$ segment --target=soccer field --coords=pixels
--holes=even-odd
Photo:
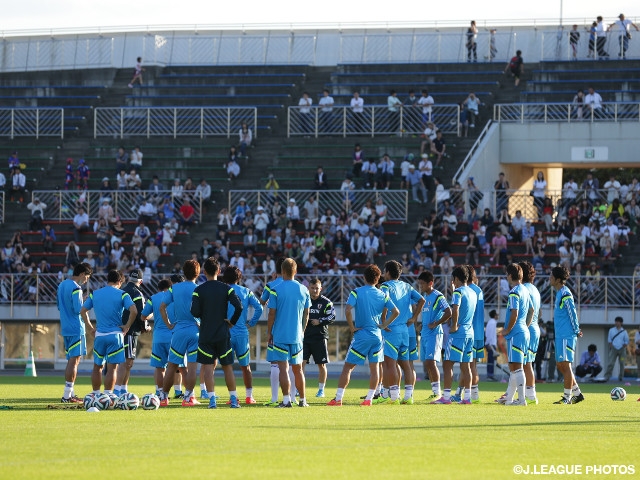
[[[335,391],[336,379],[327,384],[328,399],[315,399],[315,384],[310,380],[310,408],[276,409],[256,405],[233,410],[223,405],[213,411],[204,406],[187,409],[176,404],[156,411],[108,411],[90,414],[80,410],[50,410],[47,405],[63,406],[59,403],[63,385],[62,377],[50,376],[34,378],[2,376],[0,380],[0,404],[15,408],[0,411],[1,454],[0,459],[0,479],[62,479],[107,476],[111,478],[227,478],[256,479],[292,477],[320,479],[411,478],[501,479],[528,476],[514,474],[514,469],[546,465],[581,465],[583,478],[597,477],[586,472],[589,465],[632,465],[639,473],[638,442],[640,427],[640,387],[627,387],[627,401],[613,403],[608,396],[613,385],[583,385],[586,401],[575,405],[553,405],[563,392],[560,384],[543,384],[538,387],[540,404],[532,407],[507,407],[492,403],[507,385],[498,383],[482,383],[480,405],[427,405],[428,384],[422,380],[417,386],[414,405],[377,405],[367,408],[359,406],[359,396],[366,393],[365,381],[357,380],[347,389],[344,407],[324,407]],[[140,396],[153,390],[151,377],[134,377],[129,389]],[[255,398],[260,402],[268,399],[268,379],[256,379]],[[90,390],[87,377],[79,380],[75,391],[81,396]],[[226,401],[221,379],[217,378],[217,393]]]

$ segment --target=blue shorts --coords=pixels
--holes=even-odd
[[[448,343],[445,349],[444,360],[461,363],[470,363],[473,358],[473,336],[468,336],[460,337],[450,336]]]
[[[190,362],[195,362],[197,357],[199,337],[199,331],[198,327],[194,325],[193,327],[183,328],[174,332],[172,337],[168,361],[177,365],[184,364],[186,366]]]
[[[421,337],[420,348],[420,357],[423,362],[428,360],[432,361],[441,362],[442,356],[443,334],[437,334],[433,335],[424,335]]]
[[[156,368],[166,368],[168,363],[169,354],[170,348],[170,342],[165,342],[161,343],[152,343],[152,350],[150,362],[150,366]]]
[[[539,346],[540,334],[539,329],[535,328],[536,329],[529,328],[529,335],[530,337],[528,347],[528,353],[527,358],[525,363],[534,363],[536,358],[536,354]]]
[[[290,344],[278,344],[274,343],[272,347],[272,352],[271,357],[274,359],[269,361],[283,362],[288,361],[292,365],[298,365],[303,363],[303,342]]]
[[[524,364],[527,357],[529,341],[528,330],[524,332],[515,334],[514,336],[507,340],[507,354],[509,363],[515,363]]]
[[[86,345],[86,335],[74,335],[72,336],[63,336],[65,353],[67,360],[74,357],[85,356],[87,352]]]
[[[231,335],[231,345],[232,347],[239,365],[244,367],[249,365],[250,361],[250,348],[249,337],[244,335],[235,336]]]
[[[384,348],[383,346],[384,356],[396,360],[405,361],[409,360],[409,337],[407,332],[399,333],[389,333],[385,332],[383,335]]]
[[[124,337],[123,333],[115,333],[107,335],[96,336],[94,343],[94,363],[97,365],[102,365],[106,362],[108,364],[120,364],[125,362],[124,345]]]
[[[383,340],[374,335],[364,332],[360,335],[357,331],[349,347],[345,362],[357,365],[363,365],[368,358],[370,363],[379,363],[383,361]]]
[[[474,340],[473,347],[473,358],[476,359],[480,359],[484,358],[484,341],[482,340]]]
[[[568,362],[572,363],[574,360],[575,349],[576,343],[576,336],[566,338],[561,337],[555,339],[555,348],[556,362]]]
[[[277,361],[273,345],[269,344],[267,346],[266,361],[271,362],[273,362],[272,363]]]
[[[417,338],[414,336],[409,335],[409,360],[411,361],[418,360],[419,358],[419,352],[417,342]]]

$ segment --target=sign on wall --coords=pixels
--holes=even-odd
[[[609,161],[608,147],[604,146],[597,147],[591,146],[587,146],[583,147],[571,147],[571,162],[584,162],[605,161]]]

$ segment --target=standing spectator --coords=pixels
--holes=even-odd
[[[359,91],[354,91],[352,99],[350,101],[350,105],[351,109],[350,113],[351,119],[350,126],[350,130],[356,132],[361,132],[365,130],[364,113],[364,99],[359,95]]]
[[[332,119],[333,112],[334,100],[330,95],[330,91],[326,87],[323,91],[323,97],[319,100],[320,114],[320,126],[319,130],[323,133],[332,133],[334,130]]]
[[[126,152],[124,146],[120,146],[117,153],[116,158],[116,175],[120,173],[120,170],[129,171],[129,156]]]
[[[485,329],[485,348],[487,351],[487,379],[493,381],[497,380],[494,376],[494,363],[499,353],[497,346],[497,319],[498,315],[495,309],[489,312],[489,319],[487,322]]]
[[[142,87],[143,83],[143,79],[142,74],[145,70],[142,66],[142,59],[141,57],[137,57],[136,62],[134,73],[134,74],[131,80],[128,85],[129,88],[133,88],[133,83],[138,82]]]
[[[352,171],[354,177],[360,177],[365,157],[360,144],[356,143],[354,147],[354,151],[352,156],[353,164]]]
[[[11,172],[15,168],[20,166],[20,161],[18,157],[18,153],[17,151],[13,151],[8,159],[8,163],[9,169]]]
[[[510,61],[507,65],[505,69],[504,73],[510,72],[513,77],[515,77],[515,87],[519,87],[520,79],[524,71],[522,54],[521,50],[517,50],[516,55]]]
[[[26,177],[21,171],[20,167],[18,166],[13,168],[13,171],[11,175],[11,184],[12,184],[10,197],[10,201],[14,201],[17,195],[17,203],[24,203],[24,196],[26,188]]]
[[[414,165],[410,165],[409,169],[409,173],[407,177],[407,183],[411,186],[412,192],[412,198],[414,202],[420,203],[428,203],[427,191],[423,182],[422,176],[420,172],[416,170]],[[422,194],[423,200],[422,202],[418,199],[418,190],[420,190]]]
[[[418,98],[415,94],[415,90],[409,89],[408,96],[404,103],[406,107],[403,111],[403,124],[406,132],[412,133],[416,133],[421,130],[421,126],[418,102]]]
[[[436,137],[431,144],[431,151],[436,157],[436,163],[435,168],[443,169],[443,166],[440,165],[442,157],[446,155],[446,144],[445,140],[442,135],[442,131],[438,130],[436,133]]]
[[[597,23],[598,22],[594,21],[591,26],[588,30],[589,31],[588,50],[587,58],[595,58],[596,43],[597,35]]]
[[[318,166],[316,173],[314,177],[314,188],[317,190],[325,190],[329,188],[326,174],[324,171],[322,166]]]
[[[389,118],[389,132],[394,133],[399,131],[400,125],[400,113],[402,109],[402,101],[397,98],[397,93],[395,90],[391,90],[389,95],[387,99],[387,103]]]
[[[509,182],[505,179],[505,175],[502,171],[499,174],[499,179],[495,182],[494,187],[496,191],[496,210],[499,211],[506,209],[508,210],[508,194],[509,196],[508,190],[510,189]]]
[[[588,171],[587,177],[583,183],[582,188],[585,192],[586,197],[591,205],[599,198],[599,182],[597,178],[594,178],[592,173]]]
[[[84,159],[80,159],[79,164],[77,170],[77,188],[80,190],[84,189],[84,190],[88,189],[88,184],[90,176],[90,169],[86,164]]]
[[[571,32],[570,30],[569,35],[569,41],[571,49],[572,55],[573,60],[577,60],[578,49],[578,45],[580,38],[580,32],[578,32],[578,25],[573,24]]]
[[[570,176],[568,180],[563,186],[562,199],[563,197],[562,205],[565,210],[576,200],[578,192],[578,186],[575,181],[573,176]]]
[[[581,356],[580,363],[576,368],[576,375],[579,377],[585,377],[586,375],[590,375],[591,379],[595,379],[602,370],[601,362],[599,354],[597,352],[597,346],[594,344],[590,344],[587,351],[583,352]]]
[[[76,243],[79,242],[80,237],[80,233],[83,233],[89,230],[89,216],[85,212],[83,207],[78,207],[77,212],[73,219],[74,231],[74,239]]]
[[[239,137],[240,155],[248,159],[248,156],[246,150],[252,145],[252,141],[253,137],[252,134],[252,130],[248,126],[246,122],[242,122],[241,127],[239,131]]]
[[[585,97],[584,103],[588,109],[591,118],[602,118],[603,114],[602,98],[599,93],[595,92],[593,87],[588,87],[588,93]]]
[[[300,99],[298,104],[299,108],[300,130],[305,134],[305,138],[308,138],[309,134],[313,133],[314,129],[314,120],[312,115],[312,111],[311,107],[313,102],[312,98],[310,98],[309,93],[305,91]]]
[[[619,316],[614,319],[615,326],[610,328],[608,335],[608,357],[607,366],[605,374],[605,381],[609,381],[617,359],[619,366],[618,379],[620,382],[623,380],[627,346],[629,342],[629,337],[627,332],[623,327],[623,318]]]
[[[538,217],[542,217],[542,208],[546,194],[547,183],[544,177],[544,173],[541,171],[539,171],[535,180],[534,179],[532,194],[533,192],[534,204],[538,212]]]
[[[477,39],[478,31],[475,20],[472,20],[469,28],[466,33],[467,43],[466,41],[467,55],[467,62],[471,62],[473,57],[473,63],[477,62]]]
[[[626,57],[626,52],[629,46],[629,41],[631,37],[629,30],[632,25],[638,32],[639,30],[638,26],[634,24],[631,20],[625,19],[625,15],[621,13],[618,17],[618,20],[613,23],[608,27],[607,31],[611,30],[616,25],[618,32],[618,42],[619,50],[618,57],[625,59]]]
[[[69,190],[72,186],[73,183],[75,179],[75,174],[73,166],[73,159],[71,158],[67,158],[67,160],[65,168],[65,190]]]
[[[480,98],[476,97],[475,93],[471,92],[467,98],[463,103],[467,109],[468,120],[470,128],[475,128],[475,122],[479,112]]]
[[[395,165],[386,152],[382,158],[378,168],[380,188],[384,188],[384,190],[389,190],[391,183],[393,180],[394,167]]]
[[[434,104],[434,100],[432,96],[428,94],[428,90],[424,89],[423,88],[421,97],[418,101],[418,105],[422,106],[422,116],[423,124],[426,125],[427,123],[432,121],[432,108]]]
[[[615,174],[611,174],[609,180],[605,183],[603,187],[607,192],[607,203],[610,204],[616,199],[619,199],[620,195],[621,184],[616,178]]]
[[[142,168],[143,158],[143,154],[141,150],[140,146],[135,146],[130,156],[130,166],[136,168],[137,172],[141,172]]]
[[[490,37],[489,46],[490,46],[489,50],[489,54],[488,59],[491,63],[496,56],[498,52],[496,44],[496,37],[497,29],[494,28],[490,30]]]
[[[52,225],[46,224],[42,230],[42,237],[43,251],[46,253],[53,253],[54,245],[56,241],[56,237],[54,229],[50,226]]]
[[[42,223],[44,216],[44,212],[47,207],[47,205],[41,202],[38,197],[34,197],[33,201],[27,205],[27,209],[31,211],[31,217],[30,221],[29,226],[30,231],[36,231],[42,229]]]

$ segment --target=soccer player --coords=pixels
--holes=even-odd
[[[183,377],[185,388],[185,394],[182,402],[182,406],[188,407],[200,404],[195,398],[193,394],[197,373],[197,365],[196,361],[198,350],[199,328],[200,320],[191,314],[192,294],[196,287],[195,281],[200,273],[200,266],[198,262],[192,259],[184,262],[183,269],[186,280],[171,287],[167,292],[165,297],[160,306],[160,314],[168,329],[173,331],[172,335],[167,368],[163,387],[159,392],[161,400],[161,406],[168,406],[169,402],[168,395],[176,372],[181,364],[185,364],[187,373]],[[174,304],[174,320],[170,321],[167,312],[167,307]]]
[[[353,337],[347,353],[337,389],[335,398],[328,402],[327,406],[341,406],[345,390],[349,383],[351,373],[356,365],[363,365],[368,358],[370,371],[370,381],[368,393],[361,405],[370,407],[378,383],[379,375],[378,364],[383,361],[383,343],[381,331],[388,327],[398,316],[400,312],[390,299],[389,295],[376,288],[381,275],[381,270],[374,264],[367,266],[364,272],[365,285],[350,292],[345,311],[346,319]],[[352,314],[355,308],[355,322]]]
[[[403,370],[405,377],[405,394],[402,404],[413,404],[413,387],[415,383],[414,371],[409,360],[409,336],[407,322],[414,324],[417,318],[421,313],[425,301],[415,289],[407,283],[399,280],[402,270],[402,265],[394,259],[385,263],[384,268],[384,276],[385,282],[381,285],[380,290],[388,295],[400,312],[397,318],[382,333],[384,344],[383,383],[385,389],[383,394],[376,403],[383,403],[400,404],[399,393],[400,378],[398,366]],[[414,312],[412,312],[412,305],[417,305]]]
[[[576,381],[571,367],[574,357],[577,337],[582,337],[582,332],[580,328],[573,296],[566,283],[570,275],[568,269],[562,265],[553,268],[550,277],[551,286],[557,290],[554,312],[554,322],[557,368],[562,373],[564,380],[564,394],[559,401],[553,403],[558,404],[573,404],[581,402],[585,399]]]
[[[242,370],[243,379],[246,390],[245,402],[247,405],[256,403],[252,393],[252,374],[250,366],[250,347],[248,327],[252,327],[256,325],[262,315],[263,307],[252,292],[246,287],[239,285],[242,275],[239,269],[234,266],[227,266],[223,275],[222,281],[231,286],[240,300],[242,307],[242,312],[238,321],[230,330],[231,340],[231,344],[239,364]],[[231,318],[233,313],[233,307],[229,305],[227,313],[227,318]],[[253,309],[253,315],[248,322],[247,319],[250,305]]]
[[[267,406],[278,406],[279,374],[279,369],[278,364],[273,354],[273,345],[269,344],[267,347],[266,360],[271,363],[270,374],[271,400],[263,405]],[[273,288],[274,288],[282,282],[282,272],[281,274],[282,264],[286,258],[283,256],[278,258],[275,264],[275,278],[266,284],[261,296],[260,302],[263,306],[267,306]]]
[[[139,269],[133,269],[129,275],[129,282],[121,289],[125,292],[128,293],[135,304],[138,312],[136,319],[129,331],[125,332],[124,340],[126,361],[123,367],[119,369],[115,387],[114,394],[118,396],[127,392],[130,371],[136,357],[137,346],[139,337],[142,332],[151,330],[147,322],[141,319],[141,315],[145,305],[146,300],[140,289],[143,279],[143,272]],[[127,315],[126,311],[123,315],[122,323],[125,324],[127,320]]]
[[[437,363],[441,361],[441,354],[443,343],[443,331],[442,324],[446,322],[450,319],[452,311],[444,295],[439,291],[434,289],[434,277],[432,272],[428,271],[423,271],[418,278],[418,281],[421,293],[424,295],[425,301],[422,311],[422,323],[420,349],[422,361],[425,363],[431,384],[432,394],[427,401],[433,401],[437,400],[441,397],[440,380],[440,376]]]
[[[506,268],[506,277],[511,289],[509,293],[505,322],[503,332],[507,345],[507,352],[510,375],[506,396],[500,399],[499,403],[517,406],[526,406],[525,395],[525,384],[524,363],[527,355],[529,342],[529,331],[527,325],[527,320],[533,308],[531,302],[529,292],[522,284],[522,268],[517,264],[511,263]],[[513,400],[517,391],[518,401]]]
[[[453,369],[454,363],[460,363],[460,386],[465,390],[464,398],[460,400],[459,404],[470,404],[471,371],[470,366],[473,356],[473,343],[474,339],[473,324],[473,317],[477,303],[477,294],[466,285],[469,280],[468,270],[463,266],[457,266],[452,272],[452,281],[454,289],[452,296],[451,309],[452,309],[451,324],[449,331],[449,338],[445,350],[445,356],[443,364],[444,380],[444,396],[430,403],[437,404],[451,404],[451,389],[453,378]]]
[[[129,295],[120,289],[125,279],[124,275],[116,270],[111,270],[107,275],[107,286],[92,292],[84,303],[80,313],[86,324],[91,330],[88,312],[93,308],[96,319],[94,350],[94,366],[91,377],[93,393],[99,393],[102,380],[102,371],[105,361],[107,365],[107,372],[104,381],[104,393],[111,393],[115,384],[118,366],[125,362],[124,347],[124,332],[128,331],[135,321],[137,314],[137,308]],[[122,325],[122,315],[124,310],[129,310],[129,318],[126,324]]]
[[[140,316],[145,323],[150,319],[155,319],[154,323],[150,366],[155,368],[154,374],[154,378],[156,386],[156,395],[164,385],[164,374],[166,369],[169,356],[169,351],[172,333],[161,319],[160,306],[172,284],[170,280],[164,279],[158,283],[158,292],[150,297],[147,301]]]
[[[334,323],[335,319],[335,310],[332,302],[326,296],[321,295],[322,287],[321,280],[316,277],[310,281],[308,289],[310,294],[311,304],[309,311],[309,322],[304,332],[303,347],[303,361],[302,365],[304,370],[305,363],[309,363],[310,358],[313,356],[314,362],[318,367],[319,375],[319,387],[315,397],[322,398],[325,396],[324,392],[327,376],[327,370],[326,366],[329,356],[327,342],[329,337],[328,332],[328,326]]]
[[[532,312],[527,318],[527,322],[529,333],[529,340],[527,356],[524,367],[526,383],[525,399],[528,404],[538,404],[535,385],[535,376],[534,365],[539,344],[540,336],[540,329],[538,323],[541,313],[541,297],[539,291],[533,284],[536,274],[535,268],[529,261],[519,263],[523,273],[523,285],[529,292],[532,305]]]
[[[283,261],[281,268],[283,281],[271,290],[269,301],[269,312],[267,329],[269,342],[272,346],[272,359],[278,362],[280,378],[280,384],[283,395],[283,400],[277,408],[288,408],[292,407],[290,392],[291,384],[288,372],[290,361],[294,375],[296,388],[300,396],[299,407],[307,407],[305,395],[305,380],[301,365],[303,354],[303,334],[308,322],[311,303],[308,289],[294,279],[297,272],[297,264],[293,259],[288,258]]]
[[[207,391],[213,391],[213,385],[214,363],[218,360],[224,373],[225,382],[229,392],[231,408],[240,408],[237,396],[235,379],[233,371],[233,348],[231,344],[230,328],[236,325],[243,312],[243,306],[234,289],[225,283],[217,280],[219,265],[215,258],[211,257],[204,262],[203,267],[207,281],[196,288],[192,295],[191,314],[196,318],[200,318],[200,333],[197,351],[197,361],[201,366]],[[186,387],[185,399],[190,398],[195,401],[192,390],[195,383],[195,374],[194,382]],[[217,408],[217,401],[215,396],[210,396],[209,408]],[[229,304],[233,306],[233,316],[228,319]]]
[[[83,302],[81,286],[85,284],[94,272],[88,263],[80,263],[74,267],[73,276],[61,282],[57,290],[57,307],[60,313],[60,325],[63,338],[67,364],[65,372],[65,387],[61,403],[82,403],[82,399],[78,398],[74,392],[74,387],[78,366],[82,356],[86,355],[86,332],[85,323],[80,315]],[[93,334],[95,330],[87,324]]]
[[[478,280],[475,269],[472,265],[466,265],[469,273],[469,282],[468,286],[477,294],[477,304],[474,312],[473,321],[474,340],[473,349],[473,360],[471,364],[471,393],[470,397],[472,403],[480,403],[478,385],[480,378],[477,369],[477,364],[478,360],[484,358],[484,347],[485,343],[484,334],[484,316],[485,312],[484,305],[484,295],[482,290],[478,285]]]

